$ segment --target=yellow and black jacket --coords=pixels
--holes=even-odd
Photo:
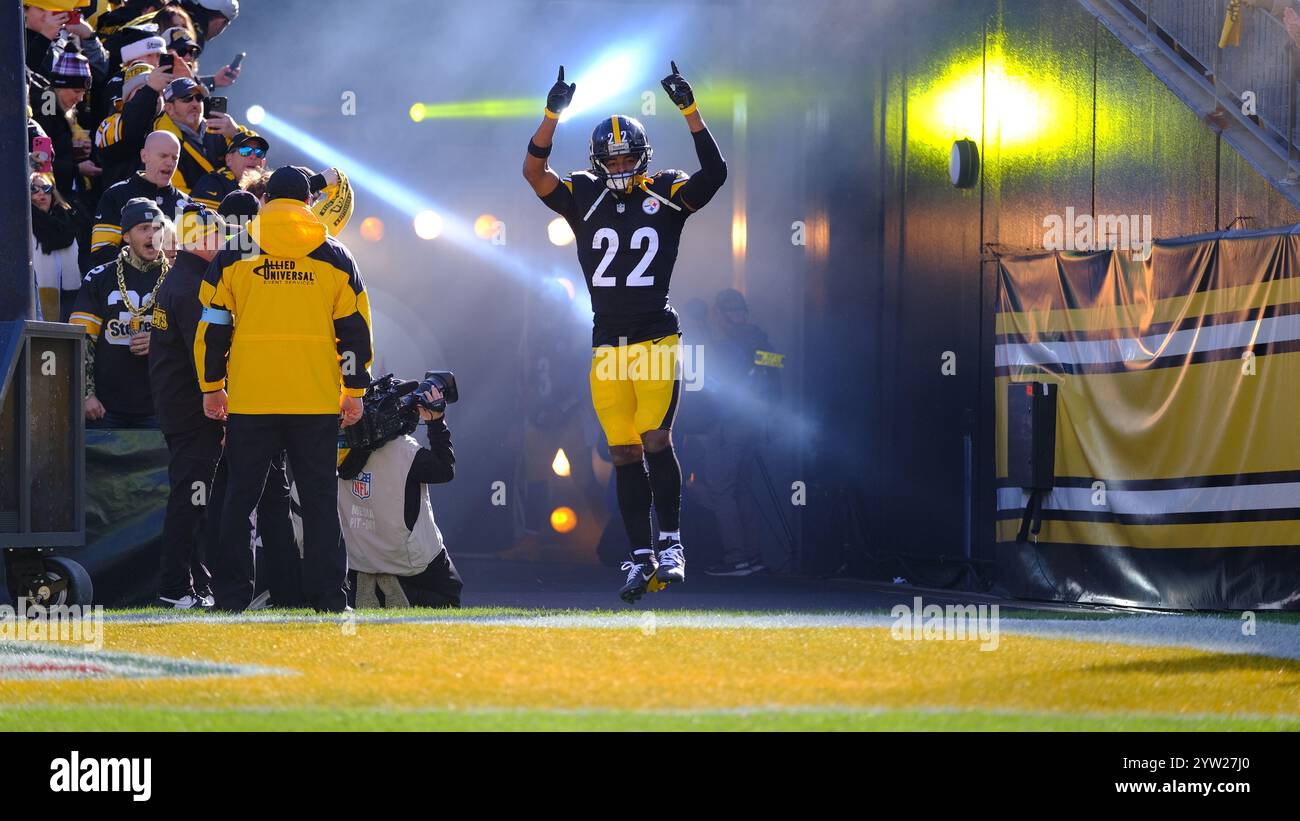
[[[206,393],[229,386],[228,412],[238,414],[336,414],[343,395],[361,397],[369,384],[372,351],[369,299],[354,259],[346,247],[328,235],[325,227],[303,202],[281,199],[270,201],[235,244],[252,242],[251,253],[234,248],[220,252],[210,264],[199,294],[204,309],[193,346],[200,387]]]
[[[218,170],[205,174],[197,180],[190,193],[193,200],[211,209],[216,210],[225,196],[239,188],[238,184],[229,168],[222,165]]]
[[[223,135],[207,132],[200,138],[179,126],[168,114],[163,113],[154,120],[153,131],[162,130],[173,134],[181,144],[180,154],[177,169],[176,187],[188,195],[201,177],[223,165],[230,141]],[[240,125],[239,133],[255,133]]]

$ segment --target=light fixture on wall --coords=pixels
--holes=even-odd
[[[958,188],[968,189],[974,187],[979,178],[979,155],[978,148],[975,142],[966,138],[962,138],[953,143],[950,160],[950,179],[953,185]]]

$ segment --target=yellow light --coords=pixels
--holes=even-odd
[[[536,97],[496,99],[470,101],[427,103],[418,103],[412,107],[412,118],[416,123],[427,119],[467,119],[531,117],[538,112],[538,101]],[[418,118],[415,111],[418,106],[419,110]]]
[[[409,111],[409,114],[412,121],[418,123],[424,120],[426,113],[424,104],[420,103],[417,103],[412,105]]]
[[[413,223],[415,231],[420,238],[427,240],[435,239],[441,234],[443,227],[443,220],[435,211],[427,210],[416,215]]]
[[[362,238],[370,242],[378,242],[382,240],[384,232],[384,223],[378,217],[367,217],[362,222],[360,226],[360,233]]]
[[[551,243],[557,246],[564,246],[574,241],[575,237],[573,232],[567,221],[562,217],[558,217],[550,221],[547,228],[548,237]]]
[[[494,215],[488,214],[482,214],[475,220],[473,228],[476,236],[480,239],[491,239],[495,226],[498,221]]]
[[[552,468],[555,474],[560,477],[568,477],[571,473],[571,467],[568,459],[563,449],[559,448],[552,463]]]
[[[916,113],[908,121],[909,139],[913,137],[940,152],[945,163],[952,143],[957,139],[968,138],[1006,151],[1042,154],[1064,148],[1074,139],[1074,111],[1082,102],[1074,99],[1070,90],[1048,73],[1036,74],[1040,70],[1029,60],[1014,60],[1005,53],[999,41],[990,42],[987,55],[979,53],[955,60],[945,69],[938,71],[933,81],[917,88],[908,103],[909,110]]]
[[[577,517],[575,512],[570,508],[566,506],[562,506],[553,510],[550,519],[551,525],[554,530],[559,533],[568,533],[573,531],[577,525]]]
[[[747,250],[747,217],[744,211],[738,211],[733,215],[731,235],[733,259],[743,260]]]

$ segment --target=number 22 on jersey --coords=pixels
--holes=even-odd
[[[652,227],[638,228],[632,235],[629,247],[634,250],[645,249],[642,258],[628,276],[625,283],[628,287],[644,287],[653,285],[654,277],[644,275],[658,252],[659,240],[657,231]],[[605,272],[614,260],[619,248],[619,237],[614,229],[606,227],[598,230],[594,235],[592,245],[593,250],[604,250],[604,255],[592,278],[592,287],[613,287],[618,285],[617,276],[607,276]]]

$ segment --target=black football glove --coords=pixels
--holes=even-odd
[[[681,76],[674,61],[670,61],[672,72],[660,82],[662,86],[674,104],[683,111],[693,106],[695,102],[693,91],[689,83]]]
[[[576,83],[566,84],[564,80],[564,67],[560,66],[556,83],[551,88],[547,96],[546,109],[553,115],[558,116],[571,103],[576,87]]]

